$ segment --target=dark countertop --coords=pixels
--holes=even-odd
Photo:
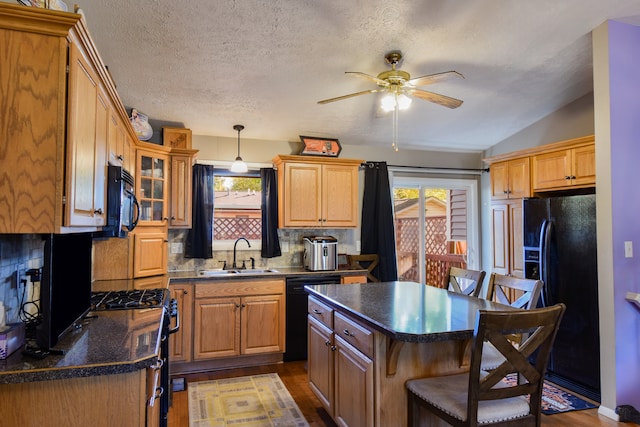
[[[156,363],[159,352],[160,330],[163,308],[116,310],[91,312],[82,322],[80,327],[70,332],[55,346],[55,350],[64,350],[64,355],[51,354],[40,360],[22,355],[21,348],[4,360],[0,360],[0,384],[64,379],[68,378],[127,373],[150,367]]]
[[[408,342],[431,342],[472,338],[476,314],[479,309],[492,310],[510,310],[510,307],[483,299],[450,292],[446,290],[413,282],[394,281],[377,283],[341,285],[308,285],[304,287],[309,294],[363,322],[393,339]]]
[[[206,275],[200,274],[200,270],[194,271],[173,271],[168,273],[168,276],[171,281],[188,281],[217,280],[221,279],[228,280],[249,279],[274,277],[319,276],[332,276],[339,275],[343,276],[352,275],[367,275],[367,269],[346,269],[323,271],[311,271],[307,270],[303,267],[257,267],[254,274],[251,269],[245,270],[240,273],[235,273],[223,270],[216,271],[216,274]]]

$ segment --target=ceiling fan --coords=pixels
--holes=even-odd
[[[416,88],[420,86],[431,84],[453,77],[465,78],[463,75],[455,71],[449,71],[420,77],[411,79],[410,73],[396,69],[402,58],[402,53],[399,51],[391,51],[385,55],[385,61],[391,65],[391,70],[379,73],[376,77],[360,72],[345,72],[348,74],[363,78],[375,83],[380,87],[377,89],[372,89],[318,101],[319,104],[325,104],[362,95],[373,93],[386,92],[392,95],[397,99],[400,95],[411,96],[428,101],[450,108],[458,108],[464,101],[435,93]]]

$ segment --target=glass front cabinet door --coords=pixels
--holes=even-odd
[[[151,151],[139,150],[137,158],[139,172],[136,177],[138,193],[137,195],[140,206],[140,223],[155,223],[167,221],[168,173],[168,155]]]

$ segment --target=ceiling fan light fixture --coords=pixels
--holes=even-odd
[[[397,104],[399,110],[407,110],[410,106],[413,100],[408,96],[404,94],[389,93],[382,97],[381,102],[381,107],[385,112],[389,112],[395,109]]]
[[[238,137],[237,146],[238,154],[230,168],[230,171],[236,173],[244,173],[248,172],[248,167],[246,163],[245,163],[240,155],[240,132],[244,129],[244,125],[234,125],[232,128],[238,132]]]

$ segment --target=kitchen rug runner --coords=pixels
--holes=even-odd
[[[561,389],[546,381],[545,380],[543,387],[543,393],[541,405],[541,409],[542,413],[549,415],[572,411],[595,408],[597,406],[583,399],[568,391]],[[509,375],[507,382],[515,382],[515,375]]]
[[[189,383],[188,388],[189,427],[247,426],[256,427],[310,427],[295,402],[277,374],[267,374],[241,377]]]

